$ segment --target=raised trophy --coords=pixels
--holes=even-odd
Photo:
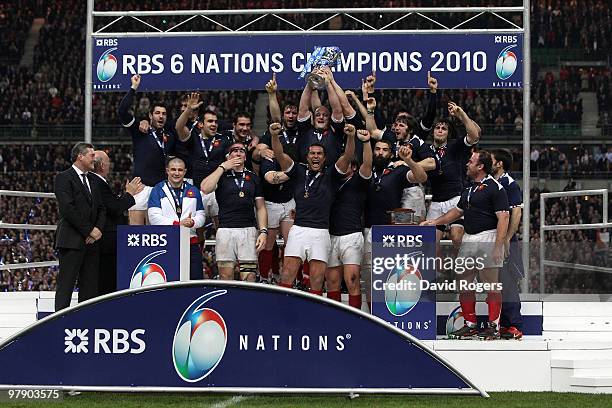
[[[337,62],[342,52],[338,47],[331,46],[329,47],[316,47],[306,64],[299,78],[306,78],[313,88],[320,90],[325,88],[325,79],[317,73],[318,70],[326,66],[330,67],[336,65]]]

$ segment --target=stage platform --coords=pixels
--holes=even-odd
[[[510,340],[484,341],[473,340],[469,341],[446,340],[441,336],[436,340],[422,340],[424,344],[438,353],[475,383],[488,391],[545,391],[599,393],[612,393],[612,302],[541,302],[542,318],[542,336],[525,336],[522,341]],[[0,341],[12,335],[53,311],[54,292],[16,292],[0,294]],[[76,303],[76,294],[72,302]]]

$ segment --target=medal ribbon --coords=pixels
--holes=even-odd
[[[240,193],[242,191],[245,179],[245,174],[243,171],[242,176],[240,184],[237,179],[236,173],[232,169],[232,174],[234,178],[234,182],[238,188]]]
[[[149,132],[153,137],[156,142],[162,151],[165,157],[166,153],[165,148],[165,144],[163,140],[163,129],[162,132],[162,137],[161,142],[158,136],[153,129],[150,129]]]
[[[177,196],[174,188],[167,182],[166,181],[166,186],[167,186],[172,196],[175,206],[175,211],[180,221],[181,217],[182,209],[182,203],[184,195],[185,185],[183,182],[181,186],[179,195]]]
[[[309,183],[308,184],[308,180],[310,176],[310,171],[308,170],[306,170],[306,175],[304,187],[305,191],[305,194],[308,194],[310,188],[318,177],[321,175],[321,172],[317,172],[315,176],[311,179]]]
[[[380,187],[382,180],[382,178],[386,175],[384,174],[385,170],[392,169],[393,167],[392,163],[391,165],[390,163],[382,172],[379,178],[376,171],[373,171],[374,181],[375,186],[378,188]]]

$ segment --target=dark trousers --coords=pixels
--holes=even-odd
[[[98,279],[99,247],[97,243],[85,246],[85,249],[73,249],[59,248],[59,272],[57,278],[57,286],[55,300],[55,310],[58,311],[69,306],[74,288],[78,280],[79,293],[78,298],[79,302],[92,298],[98,295]]]
[[[100,295],[111,293],[117,290],[117,256],[116,252],[100,253],[99,270],[99,277],[98,282]]]
[[[202,250],[199,244],[190,244],[190,280],[203,280],[203,263]]]
[[[520,280],[524,277],[520,244],[515,241],[510,244],[510,256],[505,260],[500,272],[500,280],[502,284],[502,308],[500,318],[500,326],[505,327],[509,327],[513,326],[522,331],[523,322],[522,320],[519,290]]]

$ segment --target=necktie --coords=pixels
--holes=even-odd
[[[88,185],[86,178],[86,174],[84,173],[82,174],[81,175],[82,181],[87,191],[91,194],[91,192]]]

